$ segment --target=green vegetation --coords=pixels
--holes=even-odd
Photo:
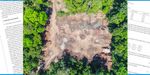
[[[103,7],[101,7],[102,3],[100,0],[95,1],[87,0],[64,0],[66,4],[66,6],[70,13],[75,13],[88,12],[96,12],[100,9]],[[96,9],[94,10],[91,9]],[[97,3],[96,4],[96,2],[97,2]]]
[[[88,64],[86,58],[82,60],[79,61],[68,55],[63,58],[56,63],[52,63],[50,69],[46,71],[38,73],[40,74],[38,75],[127,75],[127,0],[64,0],[69,12],[59,11],[56,13],[60,16],[67,15],[65,14],[71,13],[71,14],[84,12],[91,13],[95,13],[99,11],[102,11],[105,15],[106,13],[108,20],[109,18],[109,27],[113,37],[112,38],[112,42],[111,46],[112,54],[113,66],[111,71],[109,71],[103,66],[99,64],[98,60],[93,61],[91,64]],[[45,11],[48,6],[49,5],[47,1],[43,0],[35,0],[37,1],[29,0],[25,0],[24,5],[24,74],[28,74],[37,67],[39,59],[41,58],[40,55],[43,44],[42,41],[42,33],[43,33],[45,29],[45,25],[46,21],[48,18]],[[92,5],[90,6],[87,5]]]
[[[108,13],[112,7],[113,3],[114,0],[64,0],[64,1],[66,5],[66,8],[69,10],[67,12],[63,11],[59,11],[57,12],[58,16],[62,16],[72,14],[78,13],[82,13],[85,12],[89,14],[90,13],[97,13],[99,11],[103,11],[104,14]]]
[[[109,12],[109,10],[110,10],[114,0],[64,0],[67,8],[68,9],[70,13],[79,13],[84,12],[91,13],[95,13],[101,10],[105,13]]]
[[[112,51],[113,67],[113,70],[112,70],[114,74],[119,75],[127,75],[127,0],[115,0],[113,7],[113,8],[107,15],[109,19],[110,24],[109,27],[112,34],[112,45],[111,43]]]
[[[48,19],[48,15],[45,13],[47,12],[45,12],[48,7],[48,2],[41,0],[35,0],[37,1],[31,0],[25,0],[24,5],[24,36],[23,45],[24,45],[23,49],[24,55],[23,53],[24,57],[24,74],[28,74],[35,69],[36,69],[37,66],[40,58],[41,58],[40,55],[43,44],[42,41],[42,34],[45,30],[45,28],[46,20]]]
[[[104,69],[104,64],[99,64],[101,61],[99,58],[95,57],[95,61],[94,59],[91,64],[88,64],[87,60],[88,59],[84,58],[83,59],[79,61],[77,60],[73,57],[72,57],[68,54],[64,55],[64,58],[62,59],[57,63],[52,63],[50,69],[44,72],[41,72],[40,75],[108,75],[112,74],[111,70],[109,73],[108,71],[105,67]]]
[[[64,16],[69,14],[65,12],[60,10],[61,11],[57,11],[57,15],[60,16]]]

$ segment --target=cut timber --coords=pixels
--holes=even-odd
[[[47,41],[43,50],[44,52],[44,56],[43,58],[45,62],[45,64],[44,68],[46,69],[49,67],[50,63],[62,58],[64,52],[67,51],[72,56],[79,60],[82,59],[83,59],[83,57],[87,58],[89,63],[90,63],[95,55],[99,55],[98,56],[106,61],[105,64],[107,66],[108,70],[110,70],[112,65],[111,53],[110,49],[111,37],[112,37],[108,29],[108,22],[105,16],[105,15],[100,12],[96,14],[90,14],[82,13],[73,15],[65,16],[60,17],[56,15],[57,8],[56,10],[57,2],[57,0],[53,0],[53,10],[50,21],[50,25],[47,26],[45,36],[46,36],[45,39]]]

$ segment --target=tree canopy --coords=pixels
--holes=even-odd
[[[24,57],[24,74],[30,74],[31,72],[32,71],[37,68],[39,60],[40,58],[41,60],[41,56],[40,55],[43,44],[42,39],[42,34],[45,30],[45,25],[48,18],[48,15],[46,13],[46,8],[48,8],[48,2],[47,2],[43,0],[35,0],[37,1],[31,0],[25,0],[24,5],[24,38],[23,42],[24,46],[23,49],[24,55],[23,53]]]
[[[112,57],[113,66],[111,71],[109,71],[100,65],[95,61],[91,64],[88,64],[85,60],[81,60],[79,61],[69,55],[64,57],[63,59],[56,63],[52,63],[50,68],[46,71],[38,73],[40,74],[38,75],[126,75],[127,73],[127,0],[64,0],[66,6],[69,11],[67,13],[72,14],[85,12],[90,13],[95,13],[99,11],[101,11],[105,14],[106,14],[109,21],[109,29],[112,34],[112,41],[111,45]],[[48,18],[48,15],[46,14],[46,10],[50,5],[51,4],[46,1],[48,0],[25,0],[24,3],[24,38],[23,42],[24,46],[23,52],[24,50],[24,74],[28,75],[29,74],[35,69],[36,69],[38,65],[39,59],[41,59],[40,53],[43,46],[42,38],[42,34],[45,30],[45,24]],[[67,12],[61,11],[57,13],[61,16],[63,16]]]

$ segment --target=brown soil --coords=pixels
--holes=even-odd
[[[49,66],[51,62],[55,62],[59,59],[61,59],[64,52],[65,51],[67,51],[72,56],[79,60],[83,58],[83,57],[87,58],[89,63],[92,61],[94,56],[97,55],[101,58],[105,60],[106,60],[105,64],[110,71],[112,64],[112,62],[110,48],[111,38],[111,34],[109,33],[108,26],[107,28],[108,23],[107,18],[106,20],[105,15],[100,12],[96,14],[91,14],[89,15],[85,13],[82,13],[68,16],[64,16],[60,17],[56,15],[56,11],[61,10],[61,9],[66,10],[64,7],[62,0],[51,0],[53,3],[53,11],[51,16],[50,23],[46,28],[45,39],[47,41],[43,50],[44,52],[43,58],[45,62],[45,68],[46,70]],[[64,8],[57,7],[60,6]],[[57,2],[59,1],[60,3]]]

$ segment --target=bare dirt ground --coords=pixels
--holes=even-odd
[[[86,13],[82,13],[68,16],[64,16],[60,17],[56,15],[56,12],[59,10],[63,10],[67,11],[65,8],[63,1],[64,0],[51,0],[52,4],[53,2],[53,8],[52,6],[53,11],[51,16],[50,23],[46,28],[45,39],[47,41],[43,50],[44,52],[43,58],[45,62],[44,61],[45,65],[44,67],[46,70],[49,66],[51,62],[57,62],[59,58],[60,60],[65,50],[66,51],[72,56],[73,56],[79,60],[85,57],[87,58],[89,63],[90,63],[95,55],[97,55],[103,59],[107,60],[106,61],[105,64],[110,71],[112,64],[112,63],[110,47],[111,39],[111,34],[110,34],[107,26],[108,24],[107,20],[104,15],[100,12],[96,14],[92,14],[88,15]]]

